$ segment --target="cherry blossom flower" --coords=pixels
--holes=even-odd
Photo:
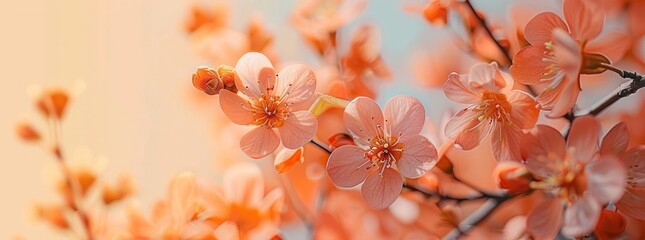
[[[526,39],[531,45],[519,51],[516,55],[511,68],[511,73],[516,80],[524,84],[533,85],[544,84],[548,86],[537,98],[543,109],[551,111],[550,116],[559,117],[569,112],[575,103],[581,90],[580,83],[580,74],[590,74],[602,72],[593,60],[596,56],[592,54],[600,54],[615,60],[621,57],[627,49],[628,44],[616,44],[617,42],[628,43],[629,39],[626,34],[618,32],[605,33],[602,38],[598,38],[603,28],[604,13],[601,6],[592,1],[572,0],[565,0],[562,5],[566,23],[556,13],[546,12],[536,15],[526,26],[525,35]]]
[[[545,191],[550,196],[533,208],[527,217],[527,229],[535,238],[554,238],[562,226],[562,234],[569,237],[576,237],[592,232],[600,216],[602,207],[607,203],[617,201],[623,195],[625,184],[625,168],[614,154],[599,154],[598,139],[601,125],[592,117],[580,117],[573,122],[568,140],[565,145],[565,140],[559,132],[553,128],[543,125],[539,125],[523,138],[522,147],[522,152],[525,157],[528,170],[539,180],[531,183],[531,188]]]
[[[286,148],[297,149],[312,139],[317,129],[317,122],[315,116],[306,110],[306,103],[313,97],[316,81],[313,71],[304,65],[294,65],[284,68],[277,76],[271,63],[263,54],[252,52],[244,55],[238,62],[235,68],[239,76],[236,83],[238,95],[226,90],[220,90],[220,105],[222,110],[231,121],[240,125],[255,125],[255,128],[243,136],[240,142],[240,146],[247,155],[253,158],[261,158],[274,152],[281,142]]]
[[[446,125],[444,131],[447,137],[455,139],[455,145],[465,150],[470,150],[477,146],[492,132],[491,138],[493,150],[498,161],[512,160],[519,161],[521,158],[519,154],[519,146],[522,130],[532,128],[537,120],[539,110],[534,99],[524,92],[512,89],[513,81],[509,75],[500,71],[497,64],[494,62],[489,64],[478,64],[472,67],[469,74],[463,74],[451,73],[442,87],[447,97],[456,102],[471,105],[453,116]]]
[[[408,178],[418,178],[427,172],[435,165],[437,158],[437,153],[435,148],[426,137],[420,135],[425,119],[425,110],[417,99],[405,96],[397,96],[388,101],[383,112],[374,100],[364,97],[359,97],[355,99],[346,107],[344,115],[345,126],[355,136],[357,145],[347,145],[339,147],[330,155],[327,167],[328,174],[336,186],[343,187],[353,187],[363,182],[361,189],[362,196],[369,206],[378,209],[386,208],[395,201],[402,189],[402,176]]]

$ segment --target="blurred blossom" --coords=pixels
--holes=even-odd
[[[303,36],[308,44],[320,55],[324,55],[327,50],[336,47],[336,33],[339,28],[353,19],[365,9],[367,2],[366,0],[306,0],[296,7],[291,18],[292,23]]]
[[[408,178],[418,178],[431,169],[437,161],[437,153],[435,148],[428,139],[420,135],[425,121],[425,110],[417,99],[405,96],[398,96],[391,99],[386,105],[384,111],[371,99],[363,97],[356,98],[346,108],[344,117],[345,125],[354,136],[357,145],[346,145],[337,149],[330,155],[327,170],[331,179],[337,186],[346,188],[355,186],[362,183],[361,193],[368,205],[376,209],[381,209],[387,207],[395,201],[401,191],[403,183],[401,176]]]
[[[68,103],[69,99],[69,95],[65,90],[59,89],[52,89],[48,90],[45,90],[36,101],[36,105],[37,107],[45,117],[53,117],[57,119],[62,119]]]
[[[529,171],[540,180],[530,184],[531,188],[542,190],[548,193],[552,196],[536,206],[527,217],[527,228],[532,235],[538,238],[554,238],[562,226],[561,232],[566,236],[573,237],[581,236],[592,231],[596,225],[600,216],[602,207],[610,202],[615,202],[623,195],[626,176],[626,172],[623,165],[614,154],[600,154],[598,145],[600,129],[600,125],[593,117],[581,117],[574,120],[569,137],[566,143],[561,134],[551,127],[540,125],[525,136],[522,146],[523,155],[526,159],[526,165]],[[605,144],[615,144],[613,141]]]
[[[368,81],[373,77],[377,77],[381,79],[390,79],[393,75],[380,54],[380,33],[376,27],[371,25],[363,25],[353,34],[350,42],[349,51],[341,58],[344,74],[343,78],[347,81],[347,86],[350,91],[352,96],[360,96],[375,97],[374,87]]]

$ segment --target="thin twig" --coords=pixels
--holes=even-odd
[[[588,109],[583,111],[579,114],[575,116],[591,115],[595,116],[599,114],[607,108],[622,98],[626,97],[634,93],[641,88],[645,87],[645,77],[634,72],[624,71],[608,65],[603,65],[603,67],[616,73],[623,78],[632,80],[621,85],[614,91],[608,95]]]
[[[512,60],[509,54],[506,50],[500,43],[501,42],[497,41],[489,27],[487,25],[486,21],[482,18],[481,17],[474,8],[470,1],[471,0],[465,0],[465,2],[464,2],[471,12],[476,18],[480,24],[487,34],[495,44],[502,54],[507,61],[509,65],[512,64]]]
[[[483,221],[490,216],[493,211],[497,208],[504,202],[512,198],[511,196],[507,195],[503,195],[498,197],[490,198],[478,209],[461,222],[458,226],[446,235],[443,239],[446,240],[452,240],[457,239],[463,235],[468,233],[474,227]]]
[[[286,193],[287,198],[292,205],[294,209],[294,211],[302,221],[310,234],[313,230],[313,221],[311,215],[312,214],[308,214],[306,208],[302,203],[296,193],[294,187],[291,183],[286,177],[285,175],[278,176],[279,180],[283,187]]]
[[[311,143],[316,146],[320,149],[327,152],[327,153],[331,154],[332,152],[330,148],[325,146],[324,144],[314,139],[310,140],[310,142]]]

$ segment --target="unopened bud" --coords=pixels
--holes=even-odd
[[[274,163],[274,166],[278,173],[283,173],[291,168],[296,165],[304,161],[303,149],[302,147],[297,149],[292,149],[284,148],[277,153]]]
[[[519,194],[524,193],[530,190],[530,182],[534,179],[530,173],[523,164],[516,162],[506,161],[508,162],[500,162],[495,169],[493,173],[499,187],[507,190],[511,194]]]
[[[603,65],[609,65],[612,63],[611,62],[608,58],[603,55],[599,54],[593,54],[585,53],[583,56],[583,66],[581,70],[581,74],[599,74],[604,72],[608,69]]]
[[[239,78],[234,68],[230,66],[222,65],[218,67],[217,72],[218,74],[224,89],[228,90],[236,94],[238,90],[235,84],[236,80]]]
[[[214,95],[218,93],[223,86],[222,82],[219,77],[215,70],[207,67],[199,67],[196,71],[192,76],[192,82],[194,87],[204,92],[209,95]]]
[[[19,137],[23,140],[29,142],[36,142],[40,140],[41,139],[40,135],[37,130],[34,129],[31,124],[25,122],[23,123],[19,123],[16,127],[16,132]]]

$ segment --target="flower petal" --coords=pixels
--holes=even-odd
[[[565,0],[563,3],[563,12],[571,33],[576,37],[576,39],[582,42],[593,39],[602,31],[604,20],[604,11],[601,5],[594,2],[595,1],[577,0]]]
[[[241,139],[240,144],[241,149],[249,156],[253,158],[258,159],[266,156],[274,152],[277,148],[279,146],[280,140],[276,134],[273,129],[262,126],[256,127],[252,130],[244,135]]]
[[[517,53],[513,59],[513,64],[510,68],[511,74],[515,80],[519,82],[524,84],[533,85],[540,84],[544,74],[549,64],[543,60],[544,54],[547,50],[544,46],[529,46],[522,49]]]
[[[275,73],[272,64],[266,56],[257,52],[250,52],[243,55],[238,61],[235,67],[236,71],[239,75],[239,79],[236,79],[236,83],[237,89],[244,93],[244,94],[253,98],[259,98],[267,88],[272,88],[275,84]]]
[[[610,202],[615,202],[620,199],[624,192],[627,180],[625,167],[623,165],[614,155],[604,155],[599,160],[593,161],[586,166],[588,186],[587,191],[601,204],[606,204]]]
[[[283,173],[299,163],[301,163],[304,161],[303,148],[294,149],[284,148],[279,151],[275,158],[274,163],[274,167],[278,173]]]
[[[547,178],[558,173],[558,167],[564,159],[566,152],[566,148],[564,139],[560,133],[555,129],[549,126],[543,125],[539,125],[523,136],[521,143],[521,152],[526,164],[527,169],[533,174],[542,178]]]
[[[585,193],[583,197],[579,199],[566,209],[564,215],[564,223],[562,229],[562,234],[569,237],[578,237],[591,232],[594,228],[600,216],[601,206],[589,193]]]
[[[575,119],[572,124],[569,137],[566,145],[570,148],[574,147],[574,154],[577,160],[585,163],[591,161],[595,157],[598,152],[599,132],[600,134],[601,128],[600,123],[595,118],[588,116],[584,116]]]
[[[336,186],[348,188],[356,186],[365,180],[368,173],[367,169],[371,164],[368,159],[364,156],[365,151],[357,146],[351,145],[346,145],[340,147],[331,153],[327,165],[327,171],[330,178]]]
[[[175,177],[170,184],[169,199],[170,214],[173,220],[179,222],[187,222],[194,213],[193,203],[197,200],[197,188],[196,177],[193,173],[184,172]]]
[[[388,168],[384,170],[382,175],[377,171],[371,173],[364,182],[361,189],[361,193],[363,198],[369,206],[375,209],[383,209],[389,206],[397,199],[401,192],[403,182],[400,174],[395,170],[391,168]]]
[[[508,100],[511,105],[511,116],[512,124],[522,129],[528,129],[533,128],[537,120],[540,111],[537,106],[537,102],[531,96],[524,92],[519,90],[513,90],[506,94]]]
[[[235,165],[227,170],[224,174],[222,181],[223,181],[223,191],[226,199],[231,203],[241,206],[256,207],[260,207],[262,199],[264,195],[264,183],[261,171],[258,167],[252,164],[242,164],[238,165]]]
[[[384,109],[384,118],[385,116],[386,129],[389,128],[389,133],[393,136],[399,136],[399,138],[403,138],[407,136],[414,136],[419,134],[423,128],[425,120],[425,109],[419,100],[413,97],[405,96],[395,96],[388,101]]]
[[[532,19],[529,22],[526,26],[525,31],[525,37],[528,42],[535,46],[543,46],[545,42],[547,42],[551,40],[553,30],[557,28],[565,30],[568,30],[567,26],[561,18],[557,15],[551,12],[544,12],[537,15]]]
[[[478,119],[474,119],[465,126],[462,131],[457,137],[454,142],[455,146],[463,150],[470,150],[478,146],[489,134],[493,128],[495,128],[496,123],[486,119],[479,121]]]
[[[442,85],[445,95],[450,99],[456,102],[461,103],[468,104],[478,102],[481,98],[482,94],[474,90],[467,82],[467,75],[459,74],[453,72],[448,76],[448,80]]]
[[[522,158],[520,152],[520,145],[522,137],[522,130],[516,125],[508,125],[502,126],[498,125],[493,131],[491,137],[493,152],[497,161],[514,161],[521,162]]]
[[[553,198],[551,199],[547,199],[541,202],[528,213],[526,224],[528,232],[537,239],[554,239],[558,232],[562,224],[563,207],[562,204],[558,198]]]
[[[405,178],[418,178],[430,170],[437,162],[437,152],[434,146],[426,137],[419,135],[406,137],[400,141],[404,147],[401,158],[396,163],[399,171]]]
[[[358,97],[350,102],[347,106],[344,113],[344,123],[348,130],[358,137],[360,141],[365,141],[379,135],[381,130],[377,128],[383,127],[383,114],[377,103],[372,99],[365,97]]]
[[[316,86],[316,78],[313,71],[308,67],[301,64],[289,66],[281,70],[278,75],[278,81],[276,85],[276,95],[281,96],[288,93],[286,102],[290,105],[295,105],[296,111],[303,108],[296,106],[306,102],[311,99],[314,94]]]
[[[506,86],[506,81],[502,76],[498,66],[496,62],[491,62],[490,64],[480,63],[473,66],[470,70],[468,77],[468,84],[478,89],[491,92],[498,92]]]
[[[590,41],[585,45],[584,52],[591,53],[596,53],[601,54],[607,57],[611,60],[615,62],[622,58],[627,51],[631,44],[631,40],[630,36],[622,32],[616,31],[612,31]]]
[[[615,154],[617,156],[621,156],[627,149],[629,142],[629,133],[627,129],[627,125],[623,122],[620,122],[613,127],[604,137],[601,144],[600,151],[601,155],[611,154]]]
[[[252,112],[247,109],[251,109],[248,105],[248,101],[245,100],[240,96],[227,90],[220,90],[219,95],[220,107],[225,114],[233,123],[241,125],[247,125],[252,124],[254,120]]]
[[[301,147],[308,142],[313,138],[316,132],[318,124],[316,119],[314,115],[307,111],[300,111],[298,112],[292,112],[287,119],[284,120],[284,124],[278,128],[283,145],[287,148],[294,149]]]

